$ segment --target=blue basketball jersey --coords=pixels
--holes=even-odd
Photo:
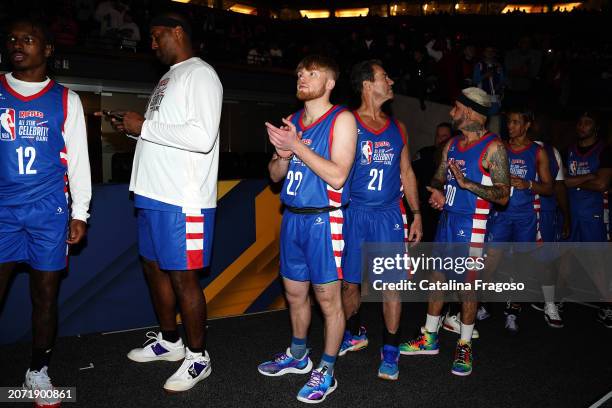
[[[31,203],[51,194],[63,194],[67,192],[66,182],[67,160],[63,129],[67,111],[68,89],[52,81],[42,90],[36,94],[28,97],[19,94],[9,86],[3,74],[0,78],[0,151],[0,206],[15,206]]]
[[[573,214],[582,217],[593,218],[594,216],[599,218],[605,216],[604,211],[604,204],[607,199],[608,194],[579,188],[569,188],[568,191],[570,206]],[[576,176],[596,173],[600,166],[600,154],[605,145],[603,141],[599,141],[586,154],[580,154],[575,144],[569,148],[567,160],[567,171],[569,176]]]
[[[286,206],[301,208],[307,207],[312,208],[339,207],[348,204],[350,190],[350,174],[343,188],[336,190],[329,185],[295,155],[290,163],[281,194],[281,200]],[[333,128],[338,115],[347,109],[341,106],[335,105],[316,121],[308,126],[302,123],[303,109],[297,112],[291,116],[291,121],[302,134],[302,142],[308,146],[316,153],[327,160],[331,159],[331,147],[333,143]]]
[[[406,142],[406,138],[394,119],[388,118],[385,126],[377,131],[370,128],[362,121],[357,112],[354,112],[357,122],[358,139],[351,186],[351,205],[378,207],[397,206],[402,196],[402,187],[400,173],[401,152]]]
[[[533,182],[538,181],[537,164],[537,156],[541,147],[532,141],[529,145],[519,150],[513,150],[511,146],[506,145],[507,152],[510,169],[510,175],[524,180]],[[528,189],[518,189],[512,186],[508,203],[503,212],[510,215],[520,215],[528,213],[533,213],[536,208],[539,209],[539,196],[534,194],[532,190]]]
[[[549,168],[552,179],[554,184],[558,173],[560,169],[556,159],[554,148],[550,144],[544,143],[543,147],[547,155],[549,162]],[[541,211],[556,211],[557,207],[557,201],[554,193],[549,196],[540,196]]]
[[[484,185],[491,186],[492,182],[489,173],[483,168],[482,163],[485,154],[490,143],[498,139],[497,135],[492,133],[488,133],[475,143],[468,147],[461,147],[460,142],[464,136],[456,136],[451,140],[447,155],[447,161],[455,163],[463,173],[465,177],[473,181]],[[466,189],[460,188],[449,167],[447,173],[447,178],[445,186],[445,200],[444,210],[454,213],[465,214],[476,214],[483,215],[485,219],[491,207],[490,203]]]

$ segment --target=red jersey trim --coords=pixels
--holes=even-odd
[[[4,74],[0,76],[0,84],[2,84],[12,96],[24,102],[28,102],[41,96],[48,92],[55,84],[55,81],[51,80],[49,82],[45,87],[35,94],[29,96],[25,96],[19,93],[11,87],[6,79],[6,75]]]

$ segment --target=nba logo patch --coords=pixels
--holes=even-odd
[[[369,164],[372,162],[373,148],[373,143],[370,141],[362,141],[360,147],[361,156],[360,163],[363,164]]]
[[[15,130],[15,110],[11,108],[0,108],[0,140],[5,141],[13,141],[16,139]]]

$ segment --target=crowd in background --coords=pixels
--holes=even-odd
[[[203,58],[211,62],[248,66],[257,69],[292,69],[304,55],[317,52],[330,55],[338,60],[345,75],[356,61],[373,58],[380,59],[395,82],[394,91],[427,100],[449,103],[465,86],[477,86],[487,91],[500,104],[503,98],[507,103],[522,102],[530,96],[538,106],[554,109],[566,107],[572,97],[581,97],[590,92],[596,95],[589,100],[595,104],[606,103],[605,89],[612,88],[612,39],[598,34],[608,12],[591,12],[576,10],[570,13],[553,13],[546,15],[526,15],[518,12],[511,15],[479,16],[442,14],[422,17],[410,16],[388,18],[370,17],[352,19],[284,21],[223,11],[195,5],[182,8],[192,18],[195,44]],[[48,20],[58,48],[75,47],[104,51],[148,52],[148,21],[165,2],[150,0],[64,0],[52,2],[38,1],[40,17]],[[19,1],[0,2],[0,22],[11,18],[11,10],[19,9]]]

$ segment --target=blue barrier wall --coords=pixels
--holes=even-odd
[[[138,257],[137,240],[137,224],[132,202],[126,185],[100,185],[94,187],[88,234],[85,245],[70,257],[69,270],[62,282],[59,297],[59,335],[63,336],[148,326],[156,324],[156,320]],[[217,276],[255,241],[255,211],[254,198],[268,185],[266,180],[243,180],[230,190],[218,203],[211,268],[200,281],[204,287]],[[0,313],[0,344],[29,340],[31,336],[31,307],[27,269],[21,267],[9,289],[5,304]],[[259,302],[249,310],[265,310],[266,304]]]

